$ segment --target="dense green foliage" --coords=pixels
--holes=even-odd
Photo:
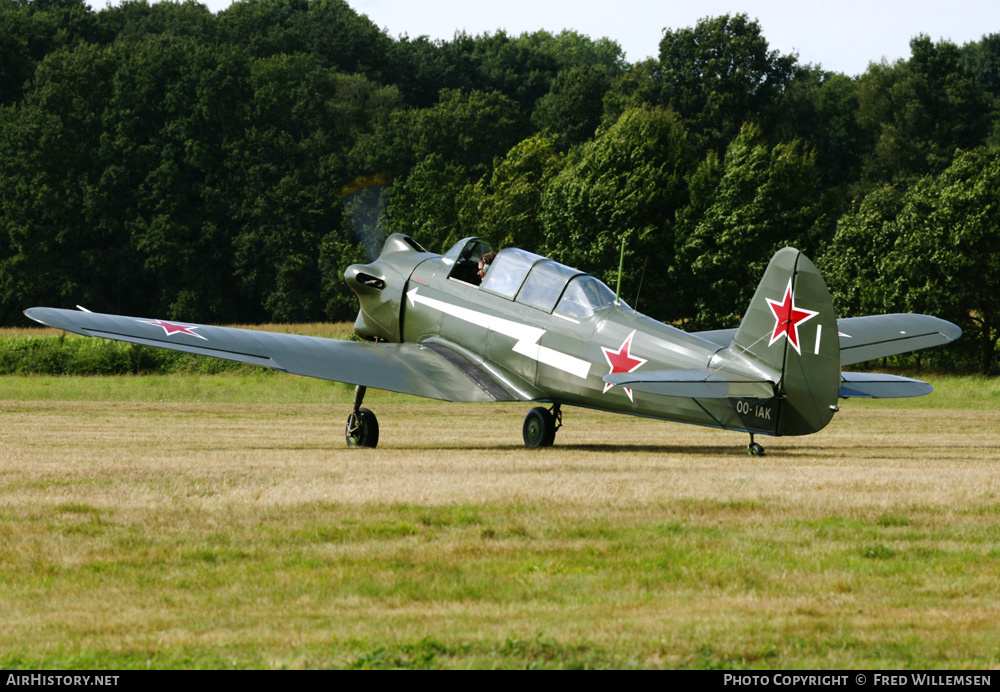
[[[83,304],[95,310],[201,321],[244,322],[349,319],[357,305],[341,279],[345,267],[372,254],[385,234],[402,230],[435,252],[470,234],[547,254],[612,281],[622,237],[627,240],[624,296],[659,318],[707,329],[735,324],[773,250],[790,243],[811,255],[826,272],[841,315],[922,309],[954,320],[968,336],[944,355],[926,354],[937,366],[995,371],[1000,333],[1000,212],[997,208],[1000,147],[1000,33],[961,47],[916,36],[908,60],[874,63],[859,77],[832,73],[770,49],[759,23],[743,15],[707,18],[690,28],[665,30],[658,58],[629,65],[616,43],[573,33],[457,35],[451,41],[390,37],[341,0],[240,0],[216,15],[200,4],[132,0],[95,12],[81,0],[0,0],[0,324],[18,324],[25,306]],[[362,176],[380,176],[381,194],[343,192]]]
[[[53,336],[12,336],[0,337],[0,375],[136,375],[193,373],[202,374],[215,374],[225,372],[265,372],[258,367],[235,362],[113,341],[76,336],[53,332]]]

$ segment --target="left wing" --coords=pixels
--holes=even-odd
[[[475,402],[529,400],[539,393],[526,390],[524,383],[507,381],[503,375],[491,371],[444,344],[390,343],[367,343],[252,330],[174,322],[61,309],[35,307],[25,311],[26,316],[43,324],[86,336],[93,336],[247,363],[290,373],[448,401]]]

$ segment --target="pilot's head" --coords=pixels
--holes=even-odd
[[[496,252],[488,252],[481,257],[478,263],[478,274],[480,279],[484,278],[490,266],[496,255]]]

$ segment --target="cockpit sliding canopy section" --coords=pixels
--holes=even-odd
[[[580,271],[551,260],[542,260],[533,265],[516,298],[517,302],[537,308],[545,312],[551,312],[556,305],[567,283],[575,276],[584,276]]]
[[[553,312],[575,318],[585,318],[604,308],[615,304],[615,294],[601,281],[578,270],[528,251],[509,247],[496,254],[480,287],[485,291],[549,313]],[[458,242],[443,258],[455,264],[449,277],[476,285],[477,280],[470,277],[480,258],[490,250],[489,244],[481,238],[468,238]],[[620,300],[618,305],[628,309]]]
[[[481,288],[485,290],[513,300],[533,265],[544,260],[541,256],[527,251],[515,248],[508,248],[498,253],[482,283]]]

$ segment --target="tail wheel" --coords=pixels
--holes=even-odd
[[[556,416],[546,408],[537,407],[530,410],[525,418],[523,426],[523,439],[526,446],[535,448],[551,446],[554,442],[556,430]]]
[[[360,408],[351,413],[347,420],[345,433],[346,441],[349,447],[376,448],[379,437],[379,429],[377,419],[374,413],[366,408]]]
[[[752,456],[760,457],[765,456],[765,451],[763,447],[758,443],[750,443],[747,448],[748,454]]]

